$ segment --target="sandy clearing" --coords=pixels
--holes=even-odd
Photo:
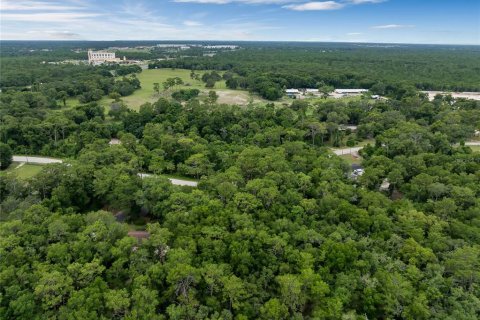
[[[133,237],[139,239],[144,239],[149,238],[150,234],[146,231],[129,231],[128,234],[128,236]]]
[[[248,95],[242,92],[217,91],[216,91],[218,98],[217,102],[223,104],[228,104],[247,105],[248,103]]]

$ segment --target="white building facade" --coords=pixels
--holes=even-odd
[[[119,62],[120,60],[121,59],[115,57],[115,53],[103,51],[95,51],[89,50],[88,53],[88,60],[89,64],[97,65],[100,64],[107,62]]]

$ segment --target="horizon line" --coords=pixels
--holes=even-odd
[[[461,46],[480,46],[480,43],[431,43],[387,42],[350,41],[339,41],[331,40],[327,41],[307,40],[224,40],[220,39],[202,40],[183,39],[171,40],[173,39],[165,40],[156,39],[152,40],[147,40],[143,39],[139,40],[134,40],[130,39],[126,40],[121,39],[107,40],[96,40],[74,39],[4,39],[0,39],[0,41],[31,42],[156,42],[154,41],[163,42],[173,42],[177,41],[192,42],[228,42],[232,43],[239,42],[266,42],[289,43],[331,43],[354,44],[381,44],[385,45],[389,44],[396,45],[416,45]]]

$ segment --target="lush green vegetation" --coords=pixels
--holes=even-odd
[[[48,105],[49,93],[12,90],[0,93],[0,145],[16,154],[38,154],[66,159],[65,163],[42,166],[40,172],[21,177],[13,171],[32,170],[27,163],[16,170],[13,165],[0,175],[0,319],[456,319],[477,319],[480,313],[480,154],[463,145],[480,126],[480,102],[437,97],[433,102],[413,89],[389,100],[294,100],[288,104],[258,104],[245,107],[217,103],[218,95],[213,89],[204,100],[194,93],[210,79],[199,76],[198,87],[179,85],[135,110],[120,100],[108,111],[95,101],[66,107]],[[330,148],[365,144],[361,152],[364,175],[352,177],[351,160],[335,156]],[[199,180],[198,188],[173,186],[167,178],[181,176]],[[155,93],[153,82],[161,84],[176,75],[165,75],[165,80],[153,76],[149,94]],[[160,69],[140,73],[137,78],[164,71]],[[137,174],[147,172],[155,175],[144,180]],[[108,145],[111,138],[120,138],[121,144]],[[346,129],[345,124],[358,126],[356,130]]]
[[[228,87],[248,89],[258,93],[266,99],[275,100],[282,96],[284,88],[319,88],[329,85],[335,88],[366,88],[377,94],[400,98],[406,92],[413,88],[429,90],[480,91],[480,53],[478,47],[438,47],[409,45],[386,47],[370,47],[323,44],[286,44],[282,46],[250,46],[242,50],[217,54],[213,57],[186,57],[181,59],[157,61],[150,64],[149,68],[172,67],[199,70],[209,69],[214,70],[230,70],[235,74],[227,83]]]
[[[43,166],[41,165],[32,164],[28,164],[12,163],[9,168],[5,171],[7,174],[14,175],[18,178],[23,180],[32,178],[36,175],[42,170]]]

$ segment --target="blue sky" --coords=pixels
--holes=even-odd
[[[324,1],[290,0],[111,0],[66,0],[62,1],[32,0],[0,0],[0,39],[44,40],[250,40],[368,42],[401,43],[462,44],[480,44],[480,0],[346,0]]]

